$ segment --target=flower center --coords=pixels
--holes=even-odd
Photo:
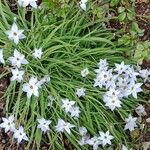
[[[68,126],[66,125],[68,124],[64,123],[64,127]]]
[[[17,33],[15,32],[12,34],[15,36],[17,36]]]
[[[126,90],[126,86],[124,86],[123,89]]]
[[[115,92],[113,92],[112,95],[115,95]]]
[[[115,102],[115,100],[112,100],[113,105]]]
[[[107,75],[104,75],[104,78],[107,78]]]
[[[22,133],[19,133],[20,136],[22,136]]]
[[[31,84],[30,89],[33,90],[33,86]]]

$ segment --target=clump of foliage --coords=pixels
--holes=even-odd
[[[131,51],[133,58],[134,59],[139,62],[141,62],[145,59],[148,59],[149,61],[149,57],[147,56],[149,53],[149,46],[148,41],[141,41],[141,38],[144,34],[144,29],[140,29],[138,25],[138,23],[136,19],[135,6],[135,0],[124,0],[126,1],[118,0],[111,0],[111,6],[116,7],[117,5],[118,13],[117,19],[118,17],[119,21],[123,23],[123,32],[122,36],[118,39],[118,43],[127,46],[131,46],[133,47],[133,51]],[[144,49],[145,46],[144,46],[140,49],[139,50],[140,45],[147,45],[146,52]]]

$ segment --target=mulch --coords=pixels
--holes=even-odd
[[[9,80],[10,76],[9,78],[9,75],[6,76],[0,79],[0,117],[1,115],[2,114],[5,103],[5,101],[3,97],[4,94],[8,86],[10,81]],[[3,73],[7,72],[7,69],[2,66],[0,66],[0,74]]]
[[[150,121],[149,123],[145,120],[149,118],[150,118],[150,105],[147,105],[145,108],[147,114],[148,115],[143,118],[145,122],[145,132],[142,132],[142,140],[141,138],[142,142],[150,142]]]
[[[0,118],[4,116],[5,114],[5,109],[4,111],[5,103],[5,98],[4,100],[3,96],[8,86],[10,81],[9,82],[10,78],[9,80],[9,75],[6,76],[0,79]],[[0,130],[0,150],[5,150],[5,148],[8,148],[6,143],[10,143],[6,140],[10,140],[9,139],[6,133],[4,133],[4,132],[1,128]],[[0,74],[3,73],[7,72],[7,69],[2,66],[0,66]]]
[[[135,5],[136,15],[137,13],[136,19],[138,22],[140,28],[145,30],[144,35],[141,39],[144,40],[150,40],[150,18],[149,19],[147,18],[146,17],[150,16],[150,2],[148,3],[138,3]],[[143,16],[147,16],[145,17]]]
[[[149,118],[150,118],[150,77],[149,78],[145,84],[145,90],[147,90],[149,94],[146,98],[147,102],[148,100],[149,102],[145,107],[145,110],[147,114],[147,115],[142,118],[143,122],[145,125],[143,132],[141,134],[140,138],[140,142],[150,142],[150,122],[145,121]],[[144,60],[143,61],[142,65],[141,63],[141,67],[142,69],[146,69],[150,70],[150,61]]]

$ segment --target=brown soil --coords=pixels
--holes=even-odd
[[[147,120],[146,119],[150,118],[150,105],[147,105],[145,108],[147,115],[148,116],[144,117],[145,125],[145,129],[143,133],[142,134],[142,141],[145,142],[150,142],[150,121],[149,123],[145,121]]]
[[[4,109],[5,105],[5,101],[3,96],[9,84],[9,75],[6,76],[0,79],[0,118],[4,116],[5,114]],[[7,147],[6,144],[7,142],[8,144],[7,140],[9,139],[5,133],[4,133],[2,129],[0,129],[0,150],[5,150],[5,147]],[[1,65],[0,68],[0,74],[3,73],[7,72],[7,68],[2,67]]]
[[[143,62],[141,66],[142,69],[146,69],[150,70],[150,61],[144,60],[143,61]],[[150,79],[149,77],[145,84],[145,90],[149,91],[150,92]],[[147,99],[150,100],[150,93],[148,97]]]
[[[141,134],[140,142],[150,142],[150,122],[145,121],[149,118],[150,118],[150,77],[147,82],[145,84],[145,90],[147,90],[149,94],[146,99],[147,99],[148,102],[149,100],[149,104],[145,106],[145,110],[147,114],[146,116],[142,118],[143,120],[143,122],[145,125],[143,132]],[[150,70],[150,61],[148,61],[144,60],[141,66],[143,68],[141,69],[146,69]]]
[[[18,13],[17,8],[17,1],[15,0],[7,0],[8,2],[9,8],[10,6],[11,11],[17,14]],[[32,11],[30,6],[27,6],[27,12],[25,16],[26,19],[30,21],[31,19]],[[41,4],[42,0],[37,0],[37,5],[39,6]]]
[[[148,17],[148,16],[150,17],[150,7],[150,3],[137,3],[135,7],[136,13],[137,14],[136,18],[138,22],[140,28],[145,30],[144,35],[142,38],[142,40],[150,40],[150,18],[148,20],[146,17]],[[146,16],[145,18],[144,16],[145,16]]]
[[[0,116],[2,116],[3,109],[5,104],[3,96],[6,90],[9,83],[9,75],[6,76],[0,79]],[[2,68],[4,67],[0,66],[0,74],[3,73],[7,72],[7,68]]]
[[[142,0],[141,1],[136,3],[135,5],[136,19],[140,28],[140,29],[144,29],[145,30],[144,34],[140,39],[144,41],[146,40],[150,40],[150,2],[146,1],[146,3],[142,2]],[[115,29],[121,29],[123,26],[123,24],[116,19],[112,19],[107,25],[107,27]],[[112,16],[116,16],[119,15],[113,12],[111,12],[110,15]],[[127,26],[128,26],[128,29],[130,29],[131,23],[129,22]],[[113,8],[116,9],[116,13],[117,12],[117,8]],[[149,15],[149,19],[148,17]]]

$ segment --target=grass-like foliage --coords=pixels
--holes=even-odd
[[[70,5],[70,8],[63,18],[53,15],[53,19],[50,10],[43,6],[39,9],[34,9],[30,10],[17,6],[17,11],[13,12],[8,6],[6,1],[0,1],[0,47],[3,48],[4,56],[6,62],[5,66],[11,67],[9,59],[8,58],[13,55],[14,49],[16,49],[23,54],[24,54],[29,63],[23,66],[25,72],[24,79],[21,83],[14,81],[11,82],[4,96],[6,100],[6,110],[7,116],[14,113],[16,127],[23,125],[29,140],[26,146],[26,149],[39,149],[40,147],[41,141],[49,145],[50,149],[55,150],[64,150],[64,141],[68,140],[71,145],[76,149],[89,149],[88,145],[80,146],[77,141],[80,137],[78,128],[82,125],[86,127],[91,137],[95,135],[100,131],[109,131],[114,136],[113,143],[113,148],[117,149],[121,148],[122,143],[130,145],[130,140],[128,137],[128,133],[124,131],[125,119],[135,108],[138,102],[143,100],[140,98],[136,99],[131,96],[122,102],[122,108],[118,108],[113,111],[109,110],[104,104],[102,95],[104,94],[106,88],[101,88],[93,87],[95,75],[95,70],[100,59],[107,59],[112,69],[115,63],[123,61],[130,65],[132,61],[128,58],[124,57],[125,53],[131,51],[130,47],[126,48],[119,46],[115,40],[115,33],[103,25],[111,18],[91,19],[90,13],[81,11],[78,6],[74,6]],[[51,80],[43,85],[39,90],[39,97],[33,96],[29,99],[27,98],[26,93],[23,92],[22,87],[24,83],[27,83],[32,75],[37,76],[39,80],[46,75],[50,76]],[[24,29],[24,33],[27,39],[20,40],[19,44],[17,45],[6,36],[5,31],[10,30],[14,17],[16,17],[16,23],[20,29]],[[76,103],[80,108],[81,113],[78,119],[73,118],[62,109],[62,98],[67,98],[76,102]],[[55,127],[59,118],[61,118],[68,122],[75,125],[77,127],[71,129],[71,134],[64,133],[62,134],[55,131]],[[52,122],[50,125],[50,129],[45,135],[41,130],[37,128],[37,119],[40,118],[50,119]],[[35,59],[32,55],[34,48],[42,48],[43,52],[41,59]],[[80,98],[75,94],[76,88],[80,87],[86,88],[86,95]],[[83,78],[80,73],[85,68],[89,68],[90,74],[84,78]],[[49,101],[48,96],[52,95],[54,98],[52,105],[48,106]],[[7,74],[0,74],[1,78]],[[10,68],[8,73],[11,71]]]

